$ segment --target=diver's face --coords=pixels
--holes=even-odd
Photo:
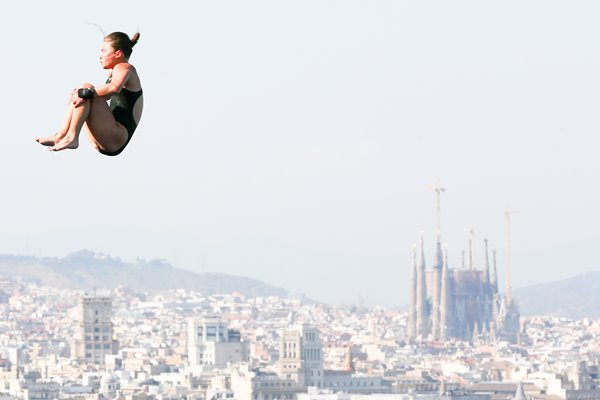
[[[102,46],[100,54],[100,63],[103,69],[113,69],[116,64],[123,61],[123,54],[121,50],[115,51],[110,42],[105,41]]]

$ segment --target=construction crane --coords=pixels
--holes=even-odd
[[[510,300],[512,296],[511,291],[511,218],[513,214],[518,213],[518,210],[512,210],[508,209],[504,211],[505,219],[505,260],[506,282],[506,294],[507,300],[511,301]]]
[[[442,187],[440,182],[438,179],[438,183],[434,185],[430,185],[429,184],[428,189],[435,192],[436,194],[436,233],[440,234],[441,232],[441,197],[442,193],[447,189],[443,187]]]

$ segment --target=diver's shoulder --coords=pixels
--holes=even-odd
[[[134,72],[136,72],[136,71],[135,67],[131,64],[129,63],[124,62],[117,64],[113,69],[113,71]]]

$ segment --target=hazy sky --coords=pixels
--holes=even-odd
[[[323,301],[394,305],[407,304],[413,245],[424,230],[429,266],[432,260],[435,224],[435,197],[426,187],[439,179],[447,189],[443,197],[442,238],[448,244],[451,267],[458,267],[467,242],[466,226],[477,228],[477,261],[481,265],[484,237],[498,250],[500,267],[503,263],[504,209],[514,208],[512,250],[514,288],[598,269],[600,113],[600,4],[596,1],[326,1],[128,1],[109,3],[57,0],[13,3],[0,14],[3,56],[0,66],[3,151],[1,159],[0,253],[60,256],[86,248],[127,260],[161,258],[182,269],[250,276]],[[78,150],[52,154],[34,142],[33,137],[54,133],[62,119],[69,91],[82,82],[103,83],[106,75],[97,62],[103,35],[88,22],[99,24],[106,31],[142,32],[131,61],[139,70],[145,95],[144,116],[127,150],[115,159],[98,154],[84,138]]]

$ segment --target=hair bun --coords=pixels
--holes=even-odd
[[[134,34],[130,40],[131,40],[131,46],[133,47],[138,42],[140,35],[140,33],[138,32]]]

